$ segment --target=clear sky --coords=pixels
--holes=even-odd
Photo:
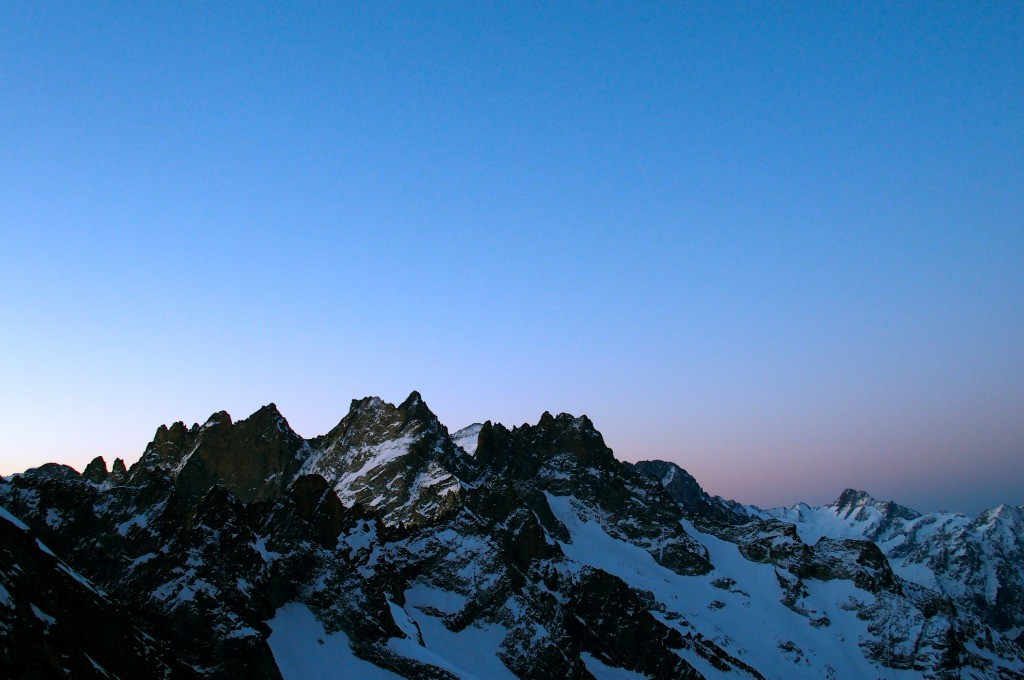
[[[1001,502],[1024,504],[1024,7],[1023,3],[713,3],[270,3],[6,3],[0,13],[0,474],[55,460],[81,468],[95,454],[136,460],[161,422],[196,422],[223,408],[239,418],[274,400],[301,435],[323,434],[346,413],[350,399],[375,394],[397,402],[415,388],[452,430],[475,421],[535,422],[544,410],[589,414],[621,459],[665,458],[681,463],[711,492],[764,505],[830,501],[848,485],[925,510],[977,511]]]

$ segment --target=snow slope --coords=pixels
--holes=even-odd
[[[919,673],[884,668],[869,661],[858,650],[856,641],[869,636],[867,622],[857,618],[855,604],[872,604],[874,596],[853,586],[850,581],[812,582],[807,602],[833,623],[827,627],[815,628],[809,620],[780,603],[780,587],[775,566],[750,562],[739,553],[736,545],[700,532],[684,520],[686,530],[709,550],[715,570],[704,576],[681,576],[659,565],[646,551],[608,535],[597,523],[581,519],[571,497],[548,496],[548,502],[556,516],[568,529],[572,540],[560,545],[570,559],[613,573],[634,588],[650,591],[664,608],[663,618],[674,621],[683,633],[698,631],[769,678],[907,678],[919,678]]]

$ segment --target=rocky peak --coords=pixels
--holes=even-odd
[[[259,409],[246,419],[238,424],[246,423],[254,430],[265,436],[273,436],[276,432],[295,435],[287,421],[278,409],[275,403],[271,402]],[[224,413],[228,422],[230,425],[230,416]],[[211,418],[221,416],[217,414]]]
[[[137,465],[133,466],[129,480],[133,484],[141,484],[154,475],[169,475],[187,503],[198,501],[214,484],[220,484],[246,502],[277,497],[285,490],[302,462],[296,458],[305,443],[290,427],[275,405],[269,403],[245,419],[235,422],[226,411],[213,413],[202,426],[197,424],[188,429],[180,420],[169,427],[164,424],[160,427]],[[115,463],[115,474],[123,479],[126,475],[118,471]]]
[[[205,428],[221,425],[222,426],[230,426],[233,424],[231,416],[227,412],[222,410],[214,413],[206,420],[202,427]],[[258,410],[254,416],[268,408],[266,406]],[[276,407],[273,403],[268,406],[276,412]]]
[[[151,446],[155,448],[161,448],[169,445],[174,446],[179,446],[184,443],[189,431],[183,421],[176,421],[169,427],[166,425],[162,425],[158,428],[152,441]]]
[[[86,467],[82,474],[83,478],[91,482],[98,484],[104,482],[108,478],[109,474],[105,460],[102,456],[96,456]]]
[[[846,511],[848,513],[866,504],[875,502],[875,499],[865,491],[848,488],[846,488],[832,505],[839,512]]]
[[[128,477],[128,472],[124,460],[118,456],[112,465],[109,479],[114,485],[126,483]]]
[[[1013,506],[1005,504],[1000,504],[994,508],[984,511],[978,516],[978,524],[984,524],[997,521],[1003,521],[1021,524],[1024,523],[1024,506]]]
[[[397,410],[404,423],[408,423],[412,421],[418,421],[428,425],[435,425],[439,423],[437,416],[432,412],[423,400],[419,392],[414,390],[410,394],[405,401],[398,406]]]
[[[709,521],[733,525],[747,523],[751,518],[744,508],[737,503],[709,495],[688,472],[676,464],[668,461],[652,460],[636,462],[632,467],[640,474],[659,483],[666,491],[682,508],[684,514],[696,524],[706,528],[705,522]]]
[[[40,466],[26,470],[22,475],[29,478],[40,480],[52,479],[53,480],[61,480],[74,479],[79,477],[79,473],[69,466],[63,464],[51,463],[46,463]]]
[[[1019,557],[1024,555],[1024,508],[1002,504],[994,508],[983,512],[964,529],[975,533],[996,549],[1003,559],[1015,555]],[[1004,588],[1003,597],[1009,596],[1009,588]],[[1024,581],[1019,574],[1016,581]],[[1024,594],[1024,588],[1018,587]],[[1024,595],[1020,600],[1024,603]]]
[[[480,431],[483,427],[483,423],[475,423],[471,425],[461,429],[451,435],[453,442],[471,456],[475,455]]]
[[[182,421],[177,421],[169,427],[165,424],[158,427],[151,442],[147,446],[140,459],[138,469],[135,474],[139,480],[158,470],[168,471],[176,467],[191,442],[191,435],[199,429],[198,425],[189,430]]]
[[[195,428],[189,433],[188,444],[174,467],[176,485],[190,501],[197,499],[215,484],[220,484],[246,502],[276,498],[284,492],[301,465],[299,454],[305,442],[290,427],[273,403],[263,407],[244,420],[232,423],[230,416],[222,412],[213,415],[202,428]]]
[[[222,425],[253,436],[257,436],[267,440],[275,439],[301,439],[298,435],[294,432],[285,418],[279,411],[273,402],[262,407],[247,418],[232,425],[230,417],[225,413]],[[220,412],[211,417],[221,417]]]
[[[706,494],[694,477],[675,463],[658,460],[638,461],[633,467],[642,474],[650,478],[658,480],[677,501],[685,505],[702,499]]]
[[[524,424],[511,430],[500,424],[484,423],[479,430],[475,455],[477,460],[491,470],[526,478],[534,476],[544,467],[553,470],[574,469],[582,467],[608,471],[620,467],[612,452],[587,416],[575,417],[565,412],[553,417],[549,412],[544,412],[535,426]]]
[[[418,392],[414,391],[398,407],[375,396],[352,401],[349,412],[326,436],[314,440],[326,449],[342,445],[346,446],[375,443],[397,438],[412,431],[421,431],[427,429],[443,429],[437,418],[430,410]]]
[[[328,481],[345,504],[361,503],[379,512],[388,524],[423,524],[454,508],[462,480],[469,476],[471,462],[453,442],[446,428],[430,410],[418,392],[414,392],[397,407],[375,396],[353,401],[348,414],[326,435],[311,441],[311,452],[301,470],[302,474],[318,474]]]
[[[478,464],[477,486],[509,483],[542,520],[553,512],[551,498],[571,498],[572,513],[600,524],[606,532],[645,550],[660,564],[680,574],[703,574],[711,568],[706,551],[685,533],[680,523],[682,512],[663,489],[617,460],[587,416],[576,417],[564,413],[554,416],[545,412],[534,427],[527,424],[510,430],[502,425],[485,422],[480,429],[475,459]],[[556,536],[560,530],[549,527]]]
[[[879,520],[881,525],[878,530],[883,529],[896,519],[910,520],[922,516],[918,512],[897,504],[893,501],[878,501],[865,491],[846,488],[831,506],[837,516],[859,520],[872,520],[870,509],[876,510],[880,515]]]

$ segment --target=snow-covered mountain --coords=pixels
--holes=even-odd
[[[510,429],[487,421],[450,434],[416,392],[396,407],[375,397],[354,401],[349,412],[328,434],[307,440],[298,436],[272,404],[237,422],[221,411],[202,424],[162,426],[132,469],[96,459],[82,472],[50,464],[2,481],[0,501],[22,544],[38,540],[54,553],[36,591],[25,584],[24,553],[5,558],[0,572],[0,627],[43,647],[55,630],[39,624],[33,606],[57,620],[74,616],[40,594],[64,587],[91,589],[108,618],[94,618],[93,631],[121,637],[133,630],[147,643],[124,652],[167,677],[563,678],[1024,678],[1024,654],[995,610],[1014,621],[1021,607],[998,598],[992,612],[963,604],[948,584],[921,582],[895,567],[895,547],[870,541],[865,532],[808,534],[812,523],[709,496],[677,465],[655,461],[630,465],[617,461],[588,418],[544,413],[538,423]],[[1003,510],[971,534],[979,549],[1004,556],[1005,569],[1022,568],[1005,535]],[[0,674],[50,677],[57,666],[17,652],[9,643],[0,650]],[[112,661],[72,638],[61,647],[68,658],[93,658],[110,673]],[[926,517],[898,509],[903,524]],[[87,625],[72,618],[58,630]],[[945,569],[951,585],[962,571]],[[68,673],[89,676],[80,663]],[[965,576],[963,593],[978,585]]]
[[[879,502],[863,491],[846,489],[834,503],[821,507],[810,507],[804,504],[767,510],[762,514],[794,524],[799,535],[806,542],[817,541],[821,536],[860,538],[875,542],[887,556],[895,572],[904,578],[949,596],[961,607],[976,614],[997,630],[1024,644],[1024,507],[1001,505],[972,518],[958,513],[920,513],[889,501]]]

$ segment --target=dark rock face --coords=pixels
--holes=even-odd
[[[638,462],[632,466],[637,472],[660,483],[666,491],[681,507],[685,516],[699,526],[703,526],[706,521],[715,524],[744,524],[753,519],[744,507],[737,503],[711,496],[705,492],[691,475],[674,463],[664,461],[653,460]]]
[[[676,464],[664,461],[651,460],[637,462],[631,466],[638,472],[650,478],[659,480],[670,495],[680,504],[684,506],[690,506],[696,503],[703,502],[707,499],[707,494],[700,486],[695,478]]]
[[[322,543],[327,547],[335,543],[341,531],[345,509],[325,479],[317,475],[305,475],[297,479],[291,487],[289,495],[295,504],[296,510],[301,518],[314,522]]]
[[[785,569],[798,578],[825,581],[840,579],[851,580],[859,588],[872,593],[877,593],[882,590],[899,592],[899,585],[886,558],[877,545],[868,541],[847,539],[841,540],[822,538],[811,547],[801,541],[793,525],[773,520],[755,520],[745,525],[721,530],[722,535],[737,543],[741,554],[753,562],[769,563]]]
[[[677,630],[664,627],[650,613],[641,599],[621,580],[602,571],[585,570],[571,592],[571,626],[583,649],[614,661],[614,665],[655,678],[697,679],[703,676],[672,651],[686,646],[684,638]]]
[[[8,515],[0,514],[0,675],[10,678],[112,677],[196,678],[196,674],[132,625],[126,612],[59,560],[26,529]]]
[[[203,426],[186,431],[183,424],[177,423],[168,430],[159,430],[146,455],[152,459],[153,466],[173,466],[176,486],[189,502],[199,498],[214,484],[220,484],[245,501],[267,500],[282,495],[301,465],[299,454],[304,442],[290,427],[273,403],[262,408],[247,419],[234,423],[225,412],[214,414]],[[151,462],[144,458],[139,465],[144,468]]]
[[[117,485],[124,484],[128,478],[128,471],[122,458],[116,458],[112,466],[110,474],[108,478],[111,484]]]
[[[576,418],[562,413],[556,418],[545,412],[536,426],[523,425],[512,430],[486,422],[480,431],[474,460],[481,466],[477,483],[491,484],[494,479],[508,480],[553,534],[560,533],[542,495],[573,496],[591,508],[593,518],[604,523],[609,531],[649,551],[658,562],[681,574],[703,574],[711,569],[706,550],[690,538],[679,524],[683,514],[663,489],[616,460],[587,416]]]
[[[794,525],[707,494],[680,468],[653,460],[633,466],[618,462],[588,418],[545,413],[536,424],[511,428],[489,422],[460,431],[458,444],[415,391],[397,407],[374,397],[353,401],[350,411],[330,433],[307,441],[297,436],[272,404],[236,423],[222,411],[203,424],[162,426],[130,472],[118,458],[109,470],[99,457],[81,475],[66,466],[47,465],[0,482],[0,501],[81,575],[109,594],[88,605],[31,590],[0,560],[0,616],[10,593],[17,616],[0,621],[17,632],[11,639],[87,676],[83,653],[122,677],[280,678],[279,613],[299,604],[315,618],[319,639],[308,640],[313,656],[328,647],[406,678],[450,678],[511,673],[517,677],[582,679],[627,670],[654,678],[698,678],[702,669],[742,678],[786,677],[785,666],[754,667],[781,655],[804,672],[827,678],[849,655],[870,660],[870,674],[886,676],[886,668],[912,669],[923,677],[943,677],[953,669],[972,667],[988,677],[1024,677],[1020,648],[937,593],[899,578],[875,542],[846,539],[801,540]],[[105,648],[90,637],[55,637],[26,616],[20,599],[31,591],[30,601],[62,622],[41,601],[81,628],[79,613],[126,647],[125,658],[108,666]],[[746,610],[807,623],[789,641],[739,635]],[[56,666],[23,662],[6,651],[1,660],[16,676],[43,677]],[[831,628],[842,617],[861,631],[837,657]],[[769,601],[743,581],[752,567],[779,587]],[[43,558],[16,554],[8,562],[42,559],[32,573],[55,571]],[[843,584],[843,598],[833,603],[821,584]],[[4,538],[0,519],[0,553],[18,540]],[[338,635],[347,642],[336,649],[323,639]],[[714,564],[710,547],[729,558]]]
[[[101,455],[92,460],[85,469],[82,474],[83,478],[94,483],[99,484],[107,480],[109,473],[107,469],[106,463]]]
[[[41,466],[27,470],[22,475],[28,478],[41,481],[48,480],[61,480],[76,479],[79,475],[74,469],[66,465],[52,463],[48,463]]]

